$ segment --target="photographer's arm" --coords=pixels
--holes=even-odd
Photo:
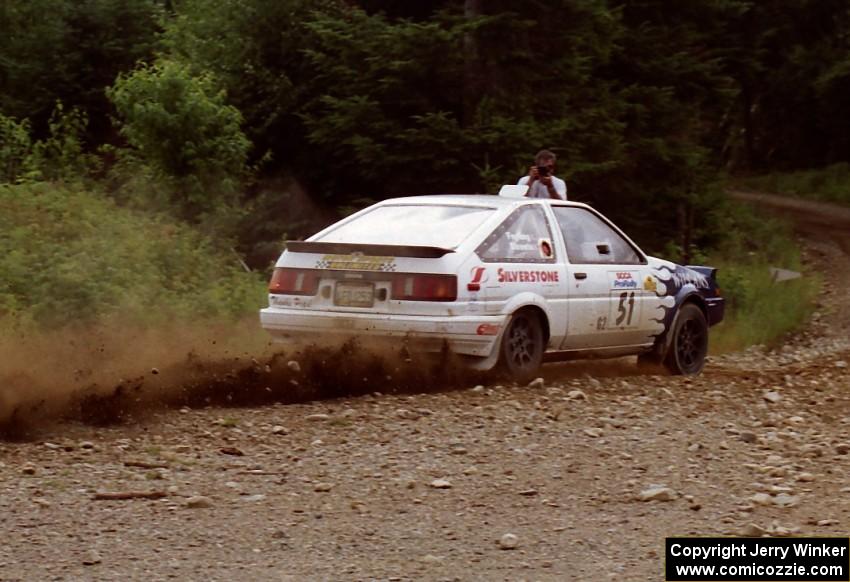
[[[534,182],[540,179],[538,171],[536,166],[530,166],[526,184],[528,188],[525,195],[527,198],[531,193],[533,188]]]
[[[546,177],[541,177],[540,182],[544,185],[547,190],[548,195],[550,199],[561,200],[562,198],[559,194],[554,184],[551,175]]]

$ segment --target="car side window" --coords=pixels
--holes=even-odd
[[[554,206],[553,210],[563,235],[569,260],[574,264],[643,264],[644,260],[630,243],[595,214],[585,208]]]
[[[537,205],[526,205],[515,210],[494,230],[475,251],[484,262],[513,262],[550,263],[555,261],[554,248],[548,221],[543,208]]]

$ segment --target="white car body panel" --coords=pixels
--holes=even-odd
[[[549,331],[548,350],[623,351],[634,354],[652,346],[657,335],[665,330],[662,320],[675,301],[665,294],[664,278],[672,277],[671,263],[645,256],[627,236],[591,208],[580,203],[477,195],[440,195],[387,200],[352,215],[310,237],[306,242],[329,242],[341,228],[362,219],[374,209],[392,205],[394,214],[405,214],[404,207],[457,206],[472,209],[489,209],[489,217],[470,209],[469,216],[481,222],[465,237],[453,230],[451,238],[461,241],[441,258],[384,255],[372,256],[356,252],[331,253],[284,251],[275,265],[279,268],[319,270],[318,292],[311,296],[269,293],[269,306],[260,312],[262,326],[278,341],[310,342],[327,339],[333,341],[356,337],[361,341],[384,340],[399,348],[403,340],[437,351],[446,345],[456,353],[485,358],[494,363],[501,336],[511,315],[521,308],[532,306],[545,313]],[[579,208],[592,212],[634,248],[642,264],[571,264],[554,209],[560,206]],[[478,255],[481,248],[512,228],[504,226],[511,213],[525,206],[542,208],[550,234],[534,241],[517,234],[506,234],[512,248],[539,247],[540,254],[529,259],[489,260]],[[409,273],[457,276],[457,295],[455,301],[421,301],[393,299],[391,278]],[[427,224],[422,233],[405,231],[397,225],[389,225],[384,233],[379,223],[368,231],[368,244],[399,245],[399,238],[428,240]],[[339,303],[371,292],[375,303],[370,307],[343,306]],[[533,213],[520,210],[517,223]],[[451,219],[461,225],[467,219]],[[342,245],[349,241],[331,240]]]

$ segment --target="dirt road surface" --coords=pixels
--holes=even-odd
[[[68,421],[41,430],[22,442],[0,442],[0,580],[661,580],[665,536],[751,534],[847,535],[850,530],[850,341],[850,218],[829,208],[796,205],[793,210],[811,267],[824,273],[825,289],[809,326],[775,352],[757,348],[711,360],[704,374],[694,379],[639,374],[631,361],[549,365],[534,386],[471,386],[447,392],[388,395],[247,407],[203,407],[160,410],[138,421],[103,427]]]

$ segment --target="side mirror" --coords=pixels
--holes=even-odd
[[[596,248],[599,254],[604,255],[610,255],[611,251],[610,246],[606,243],[597,243]]]

